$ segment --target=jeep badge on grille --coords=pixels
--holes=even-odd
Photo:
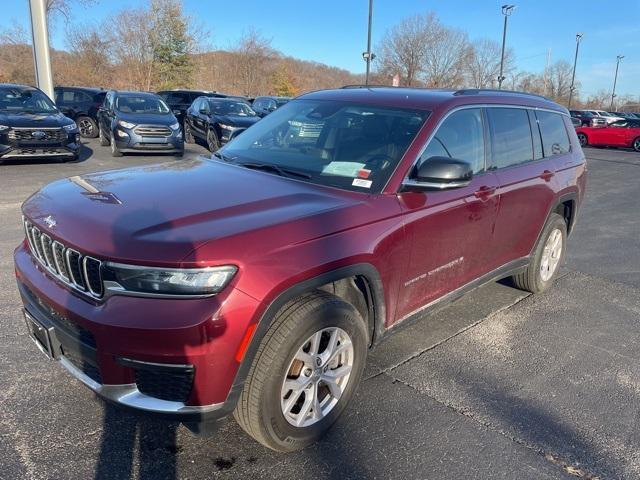
[[[50,228],[54,228],[57,224],[56,220],[55,219],[51,214],[43,219],[43,222]]]

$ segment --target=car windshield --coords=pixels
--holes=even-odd
[[[232,115],[252,117],[257,115],[255,111],[246,103],[242,101],[231,101],[209,100],[209,104],[213,114],[218,115]]]
[[[361,192],[380,192],[384,186],[408,147],[429,115],[429,111],[356,104],[342,101],[308,100],[301,99],[290,102],[265,118],[240,135],[221,150],[221,157],[236,163],[276,167],[282,172],[293,172],[311,182]]]
[[[115,103],[115,109],[123,113],[150,114],[167,114],[171,111],[166,104],[159,98],[151,96],[138,96],[126,95],[117,97]]]
[[[51,100],[39,90],[31,89],[22,89],[3,87],[0,90],[0,111],[11,113],[52,113],[57,112],[57,109]]]

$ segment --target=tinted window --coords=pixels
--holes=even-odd
[[[570,152],[570,142],[564,122],[560,114],[543,111],[537,111],[536,113],[542,137],[544,153],[545,157],[566,153]]]
[[[115,109],[123,113],[150,114],[166,114],[170,111],[166,104],[158,97],[147,95],[144,96],[126,95],[117,97],[115,101]]]
[[[32,89],[23,89],[6,86],[0,86],[0,111],[11,112],[46,113],[56,112],[56,108],[49,98],[45,94],[38,90]]]
[[[544,156],[541,135],[540,131],[534,111],[528,110],[530,124],[533,140],[534,155],[534,159],[542,159]],[[576,121],[580,124],[580,119]]]
[[[497,168],[502,168],[523,163],[533,159],[532,136],[527,111],[523,109],[513,108],[488,108],[487,111],[492,135],[492,152],[494,164]]]
[[[483,123],[481,109],[463,109],[452,114],[443,122],[421,156],[420,162],[425,161],[434,156],[443,156],[463,160],[471,164],[476,174],[484,169],[485,157],[485,149]]]

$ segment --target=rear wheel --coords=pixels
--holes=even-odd
[[[213,129],[209,129],[207,133],[207,137],[206,138],[209,151],[213,152],[217,151],[220,147],[218,137],[216,133]]]
[[[633,146],[633,148],[636,152],[640,152],[640,137],[639,137],[635,139],[632,146]]]
[[[567,225],[564,218],[557,213],[553,213],[544,228],[529,265],[522,273],[513,276],[513,281],[516,286],[521,289],[533,293],[539,293],[548,289],[553,283],[565,254],[567,234]]]
[[[241,427],[257,441],[274,450],[286,452],[299,450],[319,440],[341,414],[353,395],[363,371],[367,350],[367,334],[363,320],[353,306],[330,294],[322,292],[311,292],[286,304],[277,315],[259,347],[234,414]]]
[[[111,153],[112,157],[121,157],[122,155],[122,153],[116,145],[116,143],[114,139],[112,139],[110,143],[111,147]]]
[[[588,139],[586,135],[583,133],[581,132],[577,134],[577,135],[580,145],[583,147],[588,145]]]
[[[102,127],[99,127],[99,142],[101,146],[108,146],[110,142],[103,130]]]
[[[96,121],[90,117],[86,116],[80,116],[76,121],[79,131],[81,136],[85,138],[96,138],[98,135],[98,127]]]

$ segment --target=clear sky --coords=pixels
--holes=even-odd
[[[547,53],[551,49],[551,62],[563,59],[573,63],[576,31],[584,33],[577,70],[577,79],[581,82],[583,94],[590,94],[600,89],[611,90],[617,54],[625,55],[620,68],[617,92],[640,97],[640,0],[512,0],[518,6],[510,18],[507,42],[515,53],[517,66],[521,69],[540,72],[544,69]],[[367,0],[183,0],[185,11],[210,33],[209,46],[222,48],[232,45],[249,26],[255,27],[266,37],[271,38],[273,47],[290,56],[317,61],[347,69],[353,72],[364,72],[364,63],[360,55],[366,48]],[[446,25],[466,30],[472,39],[485,37],[501,41],[503,18],[499,11],[505,0],[374,0],[373,42],[375,46],[386,30],[408,15],[434,11]],[[98,21],[126,7],[144,5],[146,0],[99,0],[95,7],[75,7],[71,23]],[[28,0],[3,0],[0,27],[9,25],[13,20],[28,28]],[[64,23],[58,20],[53,36],[53,47],[65,49]]]

